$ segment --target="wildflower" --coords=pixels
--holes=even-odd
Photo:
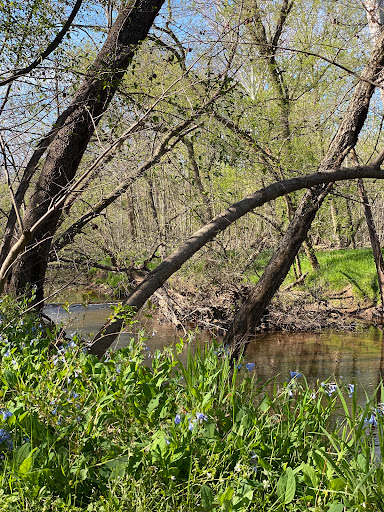
[[[337,392],[337,385],[334,383],[327,383],[322,382],[321,385],[325,390],[328,395],[328,396],[332,396],[332,395],[336,390]]]
[[[57,415],[57,409],[56,408],[52,410],[51,413],[54,417],[55,416]]]
[[[0,444],[2,444],[6,443],[8,448],[11,449],[13,448],[13,445],[10,433],[6,430],[4,429],[0,429]]]
[[[165,437],[165,442],[168,446],[170,443],[169,439]]]
[[[364,421],[364,422],[370,424],[374,427],[377,427],[377,420],[374,414],[371,414],[370,418],[368,419],[367,417]]]
[[[81,396],[77,393],[76,392],[72,392],[72,395],[74,399],[80,398],[78,397]]]
[[[290,380],[294,379],[298,379],[298,378],[302,377],[302,373],[301,373],[297,371],[290,371]]]
[[[117,374],[120,374],[121,373],[121,369],[119,365],[116,364],[115,369]]]
[[[255,363],[248,363],[245,365],[247,370],[248,370],[248,372],[252,371],[255,367]]]
[[[191,420],[189,423],[188,427],[189,431],[192,431],[194,427],[194,420]]]
[[[207,415],[206,417],[203,413],[201,413],[197,412],[196,414],[197,420],[202,421],[208,421]]]
[[[8,349],[5,354],[5,357],[10,357],[10,349]]]
[[[4,409],[3,409],[1,410],[0,411],[1,415],[2,413],[3,419],[4,420],[6,420],[14,414],[12,413],[8,410]]]
[[[235,367],[240,370],[242,366],[242,364],[239,364]]]
[[[311,397],[314,401],[316,398],[316,394],[314,391],[311,395]]]
[[[180,424],[182,420],[181,421],[181,416],[180,414],[176,414],[174,421],[174,422],[176,425]]]
[[[349,397],[352,397],[354,392],[354,387],[356,387],[352,384],[348,384]]]

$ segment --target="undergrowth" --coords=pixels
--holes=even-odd
[[[41,325],[37,317],[23,313],[27,305],[4,300],[1,304],[0,425],[0,511],[179,511],[302,511],[384,510],[384,473],[378,450],[384,447],[383,420],[380,408],[371,401],[362,409],[356,402],[353,386],[333,383],[310,388],[300,373],[292,372],[284,385],[270,392],[254,378],[254,364],[238,365],[231,371],[227,350],[214,343],[189,354],[184,366],[177,358],[185,343],[182,339],[174,350],[170,348],[152,354],[149,365],[144,339],[107,356],[101,361],[88,354],[76,337],[63,343],[57,332]],[[351,404],[347,405],[347,394],[353,394]]]

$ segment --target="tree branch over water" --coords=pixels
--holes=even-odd
[[[239,201],[234,203],[208,223],[197,231],[164,260],[158,267],[148,274],[142,282],[126,300],[122,305],[131,306],[136,313],[153,294],[157,290],[187,261],[200,249],[240,218],[252,210],[289,193],[303,189],[313,189],[318,193],[330,183],[360,178],[367,178],[384,179],[384,171],[376,164],[382,160],[379,158],[375,161],[375,165],[349,168],[344,168],[318,172],[280,181],[261,189]],[[100,358],[110,346],[118,335],[124,324],[124,319],[115,316],[97,333],[92,342],[89,351]]]

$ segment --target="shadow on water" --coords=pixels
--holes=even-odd
[[[276,377],[278,382],[286,382],[291,370],[297,370],[304,374],[309,384],[314,386],[328,379],[335,379],[340,382],[358,384],[360,403],[365,401],[365,391],[370,397],[384,376],[384,343],[382,330],[374,328],[370,328],[356,332],[288,333],[277,332],[255,335],[248,348],[245,362],[255,363],[254,373],[261,382]],[[62,306],[56,305],[47,306],[44,312],[56,323],[63,323],[69,336],[79,330],[81,335],[89,337],[99,329],[111,313],[111,303],[109,304],[91,304],[86,307],[78,304],[71,305],[67,312]],[[176,330],[172,324],[159,322],[154,318],[141,315],[130,332],[122,332],[112,348],[114,350],[126,346],[132,337],[136,338],[143,329],[148,338],[146,343],[153,355],[155,350],[177,343],[185,335],[184,331]],[[197,343],[202,344],[213,340],[208,332],[194,332],[191,338],[192,349]],[[384,401],[384,397],[380,397],[380,401]]]

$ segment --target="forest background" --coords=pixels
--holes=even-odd
[[[109,281],[122,297],[145,277],[160,281],[131,305],[138,307],[187,260],[171,284],[188,297],[219,296],[229,285],[233,310],[237,305],[243,283],[256,282],[276,247],[288,247],[279,275],[267,277],[268,292],[257,306],[251,324],[256,324],[293,263],[294,280],[303,275],[297,251],[303,251],[314,272],[320,272],[315,250],[363,248],[370,246],[362,202],[369,203],[380,242],[383,225],[380,180],[366,181],[363,200],[355,179],[311,191],[312,211],[303,214],[301,188],[352,177],[381,177],[382,110],[379,89],[383,55],[380,31],[382,11],[380,3],[306,2],[284,0],[280,2],[166,2],[142,2],[139,10],[133,2],[1,2],[1,148],[3,167],[0,213],[3,230],[0,279],[6,291],[21,293],[27,285],[36,289],[37,304],[42,305],[47,266],[65,268],[66,281],[86,272],[107,271]],[[112,62],[110,42],[115,33],[120,34],[136,12],[139,22],[145,13],[151,13],[141,35],[132,30],[125,61]],[[214,227],[204,241],[184,258],[187,244],[224,210],[220,226]],[[231,206],[259,189],[270,190],[255,207]],[[149,273],[174,253],[177,261],[164,277]],[[73,113],[80,104],[87,133],[71,127]],[[348,175],[325,179],[321,172],[338,171],[343,163]],[[88,104],[84,91],[91,83],[98,83],[94,96]],[[283,238],[293,232],[301,234],[291,247]],[[323,299],[321,288],[310,290],[316,299]],[[235,322],[233,332],[239,336],[244,334]],[[346,280],[356,285],[356,278],[350,273]],[[70,146],[77,137],[83,148]],[[314,182],[305,181],[309,174],[317,174]],[[51,166],[60,146],[66,147]],[[237,223],[227,213],[236,210]],[[284,180],[304,178],[298,182]],[[281,188],[273,192],[276,182]]]

